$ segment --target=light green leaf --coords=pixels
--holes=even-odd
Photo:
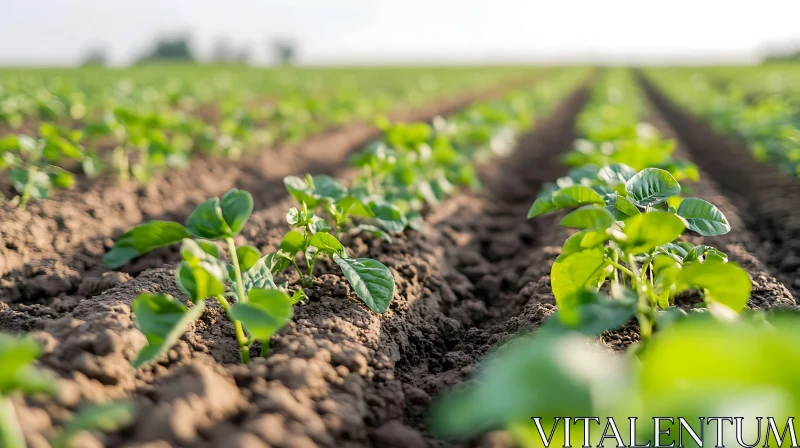
[[[341,253],[344,249],[343,245],[332,235],[325,233],[320,232],[313,235],[310,241],[310,245],[313,246],[322,251],[333,253]]]
[[[575,292],[587,288],[596,287],[598,281],[606,275],[602,268],[605,264],[604,251],[600,248],[593,248],[570,254],[564,258],[560,257],[554,263],[551,270],[551,286],[559,308],[562,302]]]
[[[561,226],[583,229],[605,229],[613,225],[615,222],[614,216],[609,211],[604,208],[593,205],[588,205],[575,210],[564,216],[560,222]]]
[[[704,200],[697,198],[686,198],[680,204],[677,210],[677,214],[685,219],[689,228],[703,236],[714,236],[726,234],[730,231],[730,226],[727,220],[719,209],[712,204]]]
[[[705,291],[706,301],[710,300],[726,306],[736,312],[740,312],[745,306],[749,298],[752,287],[751,279],[745,270],[734,263],[706,262],[708,263],[692,263],[685,266],[678,278],[685,288],[696,288]]]
[[[292,302],[284,291],[277,289],[265,289],[255,288],[248,291],[248,303],[234,303],[231,308],[231,318],[241,321],[248,333],[264,344],[268,344],[271,337],[292,318]]]
[[[169,295],[158,294],[160,295],[142,294],[133,301],[132,308],[137,326],[147,338],[148,345],[143,348],[133,363],[133,367],[137,368],[153,361],[171,348],[190,325],[201,316],[205,308],[205,301],[199,301],[190,309]]]
[[[633,254],[637,254],[646,253],[657,247],[671,242],[677,238],[684,230],[685,226],[681,219],[669,212],[657,211],[647,213],[634,216],[624,221],[625,225],[623,232],[627,238],[621,245],[626,252]]]

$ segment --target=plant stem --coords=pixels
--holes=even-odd
[[[226,241],[228,247],[229,255],[232,261],[235,275],[237,300],[240,303],[247,303],[247,298],[245,294],[242,276],[238,258],[236,251],[236,247],[233,238],[228,237]]]
[[[301,284],[303,287],[307,287],[311,285],[307,284],[306,277],[294,259],[293,258],[292,262],[300,277]]]
[[[10,397],[0,397],[0,446],[7,448],[25,448],[26,446],[23,434],[17,418],[13,403]]]
[[[250,342],[244,332],[241,322],[237,320],[233,319],[230,312],[231,308],[229,303],[225,297],[221,293],[215,297],[218,302],[233,323],[238,344],[240,348],[241,361],[246,365],[250,360],[249,348]]]
[[[646,344],[652,334],[653,324],[650,315],[651,310],[649,292],[650,289],[646,282],[640,279],[640,273],[633,254],[628,254],[628,262],[632,270],[632,284],[635,285],[635,290],[639,300],[637,314],[637,319],[639,323],[641,339],[643,344]]]
[[[631,277],[635,275],[631,270],[620,264],[617,261],[613,260],[606,260],[607,263],[626,275],[631,276]]]
[[[23,189],[23,190],[18,207],[23,210],[25,209],[27,204],[30,199],[33,190],[34,184],[34,178],[38,173],[38,168],[35,166],[31,166],[28,172],[27,181]]]

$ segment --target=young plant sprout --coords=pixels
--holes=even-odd
[[[351,259],[339,241],[328,232],[330,228],[307,211],[302,215],[295,210],[295,224],[305,232],[290,231],[281,244],[281,250],[264,256],[252,245],[237,246],[233,239],[243,228],[253,209],[253,200],[248,192],[233,189],[220,198],[211,198],[200,205],[189,215],[185,226],[175,222],[153,221],[139,225],[122,235],[103,259],[109,267],[118,268],[130,260],[160,247],[181,242],[181,261],[175,272],[176,281],[193,306],[188,307],[173,297],[161,294],[143,294],[137,297],[132,306],[137,325],[147,338],[148,344],[132,364],[137,367],[150,363],[169,349],[193,322],[203,314],[208,298],[216,300],[233,324],[242,360],[246,364],[250,359],[250,346],[257,340],[262,343],[262,353],[266,353],[270,338],[292,318],[292,305],[306,297],[302,290],[294,293],[290,298],[285,289],[276,285],[273,276],[292,264],[300,270],[293,257],[302,250],[308,267],[307,275],[301,275],[301,285],[308,287],[313,280],[313,266],[319,256],[329,255],[340,267],[360,298],[375,312],[387,311],[394,291],[394,280],[388,268],[377,261],[363,258]],[[215,241],[224,242],[230,263],[223,260]]]

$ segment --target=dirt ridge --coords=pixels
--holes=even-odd
[[[683,142],[693,161],[710,176],[725,194],[729,196],[739,209],[744,223],[756,238],[754,244],[761,246],[755,251],[760,253],[764,262],[779,280],[789,289],[796,300],[800,300],[800,208],[796,205],[800,196],[800,179],[788,177],[772,165],[756,163],[744,142],[722,136],[701,120],[669,99],[661,90],[643,75],[639,74],[639,81],[648,97]]]

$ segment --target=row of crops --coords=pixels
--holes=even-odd
[[[313,70],[271,71],[248,69],[229,71],[188,67],[170,71],[171,75],[165,79],[153,68],[122,69],[119,73],[85,70],[47,70],[19,73],[12,70],[0,71],[0,151],[0,173],[7,173],[13,190],[7,192],[8,199],[23,209],[30,199],[44,199],[55,189],[70,189],[76,186],[78,176],[93,178],[104,175],[113,176],[121,182],[145,182],[171,168],[186,167],[194,155],[205,155],[236,159],[249,152],[282,143],[295,144],[311,135],[354,121],[370,122],[401,106],[410,107],[440,97],[487,87],[502,80],[511,82],[527,72],[522,69],[425,70],[419,69],[378,70]]]
[[[477,383],[444,396],[433,409],[432,425],[441,436],[471,436],[500,427],[510,431],[520,446],[599,444],[607,438],[622,446],[651,441],[670,430],[675,435],[684,430],[673,417],[654,429],[649,423],[637,428],[633,415],[649,422],[660,416],[681,416],[691,423],[710,415],[749,415],[768,389],[779,401],[770,401],[767,413],[783,423],[800,409],[796,387],[786,367],[795,365],[797,337],[795,316],[762,314],[745,309],[752,288],[748,273],[715,247],[691,244],[681,234],[722,235],[731,229],[720,209],[703,199],[690,197],[691,184],[700,180],[696,166],[672,153],[676,142],[662,137],[647,121],[641,92],[628,74],[614,70],[596,85],[589,103],[579,116],[574,149],[563,158],[571,170],[553,184],[545,186],[531,208],[529,218],[563,209],[572,210],[561,218],[560,225],[579,230],[567,239],[551,270],[551,285],[559,310],[535,332],[510,341],[484,361]],[[609,330],[621,330],[632,319],[636,320],[640,339],[623,354],[614,354],[588,341]],[[611,429],[598,419],[592,438],[578,427],[570,433],[570,421],[563,416],[613,416],[619,424]],[[696,432],[693,440],[702,445],[703,432]]]
[[[710,69],[654,69],[646,72],[657,84],[682,105],[705,120],[719,132],[725,135],[743,140],[751,150],[756,161],[774,164],[787,174],[800,176],[800,117],[797,113],[800,102],[800,71],[795,65],[767,65],[756,67],[735,68],[725,67]]]
[[[223,76],[210,69],[192,82],[164,80],[143,68],[122,83],[45,71],[32,78],[0,71],[4,126],[0,144],[2,168],[16,194],[7,199],[20,208],[32,200],[46,199],[51,188],[74,188],[76,180],[99,176],[143,184],[200,156],[235,158],[279,143],[291,144],[336,125],[365,120],[381,129],[381,137],[352,154],[347,176],[295,173],[282,179],[293,206],[286,208],[280,243],[270,252],[242,242],[241,235],[257,213],[252,194],[238,188],[200,203],[183,222],[155,220],[139,224],[117,238],[102,260],[109,269],[119,269],[162,248],[179,247],[179,258],[168,288],[183,294],[140,293],[130,306],[135,326],[147,343],[127,358],[138,372],[169,363],[170,351],[191,328],[216,313],[225,317],[241,365],[252,365],[254,357],[268,357],[271,344],[311,302],[309,290],[319,283],[320,266],[344,279],[371,316],[393,314],[397,280],[408,275],[371,257],[355,256],[354,237],[386,243],[423,231],[428,217],[457,193],[481,190],[480,166],[513,153],[519,138],[590,78],[590,98],[577,117],[573,148],[561,158],[567,174],[540,187],[527,215],[518,218],[547,224],[549,214],[568,230],[549,272],[549,287],[557,309],[540,327],[502,342],[479,366],[476,380],[432,398],[427,429],[439,439],[472,438],[496,429],[506,429],[520,446],[634,445],[682,429],[676,420],[638,427],[631,415],[650,422],[654,417],[680,416],[691,422],[714,415],[769,415],[781,423],[800,410],[794,367],[798,364],[797,316],[747,308],[754,282],[746,269],[730,259],[741,259],[706,240],[729,233],[733,227],[713,197],[702,196],[703,173],[657,128],[633,72],[609,69],[592,78],[582,69],[551,69],[536,82],[428,122],[392,122],[385,116],[391,110],[517,78],[523,69],[433,72],[422,77],[413,69],[384,72],[300,71],[271,73],[272,78],[245,71]],[[732,70],[658,69],[645,74],[722,133],[745,140],[758,159],[798,175],[797,95],[790,89],[792,72],[784,67],[769,70],[762,68]],[[37,364],[43,348],[30,337],[0,333],[0,447],[23,448],[26,442],[11,397],[58,395],[53,373]],[[121,400],[84,406],[46,435],[52,447],[71,446],[82,431],[112,432],[141,417],[133,401]],[[620,426],[597,426],[592,433],[574,430],[564,416],[612,416]],[[614,332],[627,332],[636,340],[614,353],[598,341]],[[691,434],[697,445],[723,433],[710,429]],[[771,89],[760,89],[757,80],[769,76]]]
[[[250,362],[253,343],[260,343],[260,356],[267,357],[270,338],[291,320],[294,306],[302,306],[307,297],[304,290],[315,282],[314,264],[324,259],[337,265],[359,298],[374,313],[386,313],[395,294],[395,281],[390,269],[375,259],[353,257],[344,243],[354,235],[366,233],[389,241],[407,229],[420,229],[423,215],[460,189],[480,189],[477,166],[513,150],[516,137],[534,124],[534,118],[547,112],[585,77],[585,70],[573,69],[539,82],[535,87],[512,91],[500,99],[478,103],[448,117],[439,117],[431,123],[382,123],[382,138],[368,145],[350,159],[357,174],[349,186],[339,179],[324,175],[287,176],[284,180],[285,189],[297,202],[285,215],[289,228],[276,251],[264,254],[252,245],[236,244],[234,239],[246,225],[255,205],[249,192],[234,189],[219,198],[211,198],[196,207],[184,223],[152,220],[137,226],[120,237],[104,258],[105,265],[115,269],[160,247],[180,244],[181,262],[176,266],[174,281],[188,299],[186,303],[173,296],[161,294],[140,294],[131,305],[137,327],[148,341],[132,362],[132,368],[144,368],[160,359],[214,302],[233,324],[242,363]],[[0,334],[0,359],[5,360],[1,378],[0,398],[15,394],[56,394],[50,373],[33,366],[40,350],[37,344],[26,338]],[[77,433],[89,430],[111,430],[129,423],[136,411],[131,402],[115,402],[85,407],[50,438],[54,446],[67,446]],[[9,412],[0,416],[0,439],[10,448],[26,446],[8,398],[2,403]],[[276,284],[276,276],[287,277],[293,280]]]

